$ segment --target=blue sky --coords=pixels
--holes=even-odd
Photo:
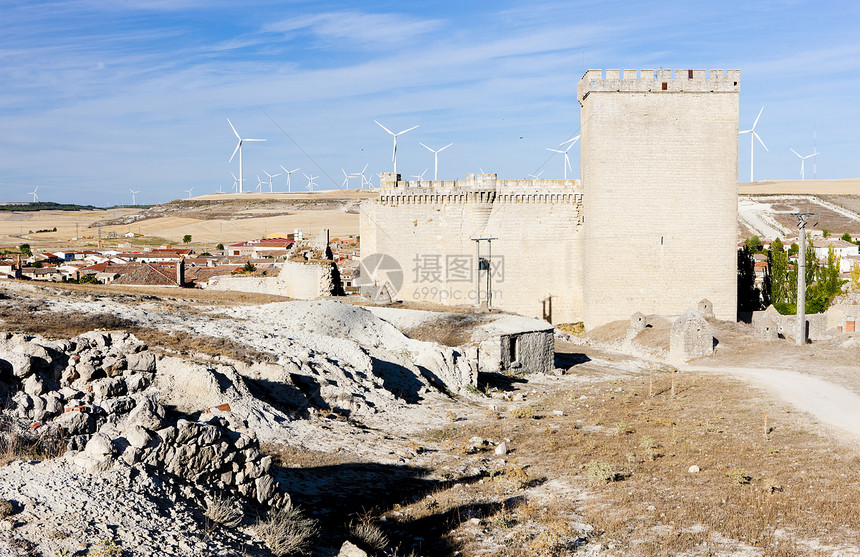
[[[390,170],[391,137],[373,123],[374,118],[394,130],[421,125],[398,140],[398,168],[405,177],[433,171],[433,155],[417,142],[436,148],[455,143],[440,155],[439,179],[459,178],[481,169],[512,180],[543,170],[543,177],[561,178],[562,158],[545,151],[578,132],[580,118],[575,87],[585,68],[741,68],[740,127],[746,129],[765,106],[757,130],[771,151],[756,150],[756,179],[798,178],[800,162],[788,149],[811,154],[813,127],[817,128],[818,178],[860,177],[858,126],[860,119],[860,3],[783,1],[737,2],[444,2],[387,2],[144,0],[4,0],[0,9],[0,201],[25,200],[36,185],[41,200],[109,205],[131,202],[129,187],[139,191],[138,203],[159,203],[183,196],[190,186],[195,195],[231,188],[238,164],[227,162],[236,144],[226,118],[245,136],[268,139],[245,149],[246,189],[256,187],[256,175],[300,166],[293,185],[306,184],[301,172],[313,173],[324,188],[339,187],[346,172]],[[749,136],[742,136],[739,149],[741,182],[749,179]],[[570,158],[578,177],[578,147]],[[274,179],[277,191],[286,188],[283,176]]]

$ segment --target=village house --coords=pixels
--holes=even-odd
[[[284,238],[265,238],[263,239],[253,240],[229,245],[227,251],[228,256],[251,257],[275,257],[285,255],[294,242],[293,240]]]
[[[860,247],[856,244],[840,239],[828,238],[820,238],[812,241],[816,257],[819,261],[824,262],[827,260],[829,247],[833,246],[836,255],[840,261],[840,273],[849,272],[860,255]]]

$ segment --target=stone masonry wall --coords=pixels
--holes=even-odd
[[[363,258],[374,253],[387,254],[396,259],[403,271],[404,283],[398,294],[400,299],[454,305],[475,305],[475,237],[496,237],[492,244],[492,263],[495,270],[492,283],[494,307],[531,317],[546,318],[554,323],[581,321],[583,313],[582,285],[581,220],[582,197],[576,180],[500,181],[491,173],[454,182],[395,182],[392,176],[382,175],[380,198],[363,202],[361,214],[361,254]],[[481,272],[481,297],[486,296],[486,282]],[[482,241],[481,256],[487,256],[487,243]]]
[[[736,257],[739,70],[713,70],[708,77],[704,70],[653,71],[619,70],[588,70],[578,85],[578,97],[582,107],[581,165],[585,199],[584,270],[585,326],[589,329],[614,320],[627,319],[634,311],[676,317],[705,297],[711,301],[718,319],[736,319]]]

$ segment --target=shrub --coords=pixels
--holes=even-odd
[[[292,508],[273,511],[266,520],[259,523],[255,530],[257,535],[276,556],[282,556],[294,553],[307,553],[311,546],[312,538],[317,535],[318,529],[316,521],[307,517],[297,508]]]
[[[586,475],[591,483],[607,483],[614,480],[616,475],[612,465],[603,461],[591,461],[587,466],[586,471]]]
[[[234,528],[240,524],[242,520],[242,513],[237,509],[233,505],[229,499],[217,496],[207,501],[207,506],[204,515],[210,520],[215,523]]]
[[[747,473],[744,469],[740,468],[732,468],[726,471],[726,476],[733,480],[733,481],[739,485],[749,484],[752,478]]]
[[[358,542],[366,547],[379,551],[383,550],[389,544],[389,540],[382,530],[377,526],[367,521],[361,521],[356,523],[352,523],[349,528],[349,537],[353,540]]]
[[[109,538],[104,538],[89,551],[87,555],[94,557],[121,557],[123,552],[121,547]]]

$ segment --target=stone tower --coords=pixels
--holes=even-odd
[[[581,165],[584,194],[584,289],[586,329],[616,320],[627,319],[635,312],[678,317],[705,297],[712,302],[715,315],[721,319],[736,319],[737,202],[739,70],[674,70],[623,70],[588,70],[578,84],[582,126]]]

